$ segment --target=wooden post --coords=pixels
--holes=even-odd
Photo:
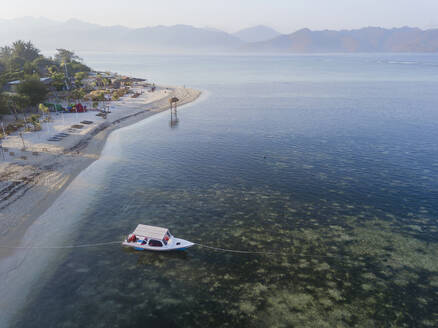
[[[21,150],[25,150],[25,145],[23,137],[21,131],[19,134],[23,144],[23,149]]]
[[[4,137],[6,137],[6,133],[4,129],[4,125],[2,120],[1,125]]]

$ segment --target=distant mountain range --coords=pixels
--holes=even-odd
[[[255,52],[275,52],[308,53],[356,52],[438,52],[438,29],[426,30],[426,31],[416,28],[405,27],[401,28],[386,29],[377,27],[368,27],[356,30],[349,30],[333,31],[329,30],[319,31],[312,31],[308,29],[303,29],[288,35],[282,35],[271,40],[249,44],[244,47],[244,50]]]
[[[282,34],[269,27],[261,25],[247,28],[234,33],[233,35],[243,41],[248,43],[255,42],[261,42],[270,40],[276,38]]]
[[[12,20],[0,20],[0,44],[6,44],[19,39],[30,40],[40,48],[46,50],[53,50],[60,47],[77,50],[88,51],[156,51],[160,52],[185,51],[229,51],[243,46],[244,42],[236,37],[225,32],[199,28],[185,25],[163,26],[136,28],[129,28],[121,26],[102,26],[88,23],[74,19],[63,22],[59,22],[41,18],[26,17]]]
[[[345,30],[335,31],[331,30],[317,31],[303,29],[293,33],[284,35],[266,26],[257,26],[245,29],[232,34],[211,28],[199,28],[187,25],[161,26],[138,28],[129,28],[121,26],[102,26],[73,19],[63,22],[54,21],[44,18],[25,17],[11,20],[0,20],[0,45],[5,45],[19,39],[30,40],[38,47],[44,50],[53,50],[61,47],[79,51],[132,51],[176,53],[229,52],[242,52],[261,53],[266,52],[279,53],[319,53],[342,52],[438,52],[438,29],[423,30],[416,28],[407,27],[388,29],[376,27],[370,27],[354,30]]]

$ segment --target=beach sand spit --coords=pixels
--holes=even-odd
[[[153,93],[142,87],[137,87],[140,96],[136,98],[124,97],[119,101],[110,103],[111,112],[106,119],[96,116],[96,111],[52,115],[52,122],[44,123],[42,131],[23,133],[23,141],[18,134],[9,136],[3,140],[4,154],[0,154],[0,245],[18,245],[27,228],[41,215],[47,210],[77,175],[99,157],[108,136],[114,130],[137,122],[162,111],[169,109],[169,99],[176,96],[179,100],[178,107],[196,100],[202,92],[193,89],[180,87],[160,87]],[[62,131],[70,135],[58,141],[47,141],[50,137]],[[0,249],[0,259],[7,257],[14,252],[10,249]],[[69,130],[72,125],[83,125],[78,129]],[[92,121],[92,124],[80,124],[84,121]]]

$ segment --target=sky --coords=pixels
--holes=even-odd
[[[408,26],[424,28],[438,28],[438,0],[153,0],[25,0],[0,0],[0,18],[5,19],[17,18],[27,16],[43,17],[63,21],[74,18],[102,25],[121,25],[132,27],[184,24],[200,27],[211,27],[233,32],[246,27],[262,24],[270,26],[283,33],[290,33],[305,27],[316,30],[327,29],[352,29],[368,26],[395,27]]]

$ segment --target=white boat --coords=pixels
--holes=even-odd
[[[179,250],[183,250],[189,248],[195,244],[183,239],[176,238],[172,236],[168,229],[154,226],[139,224],[134,231],[128,237],[121,245],[131,247],[137,250],[166,251]]]

